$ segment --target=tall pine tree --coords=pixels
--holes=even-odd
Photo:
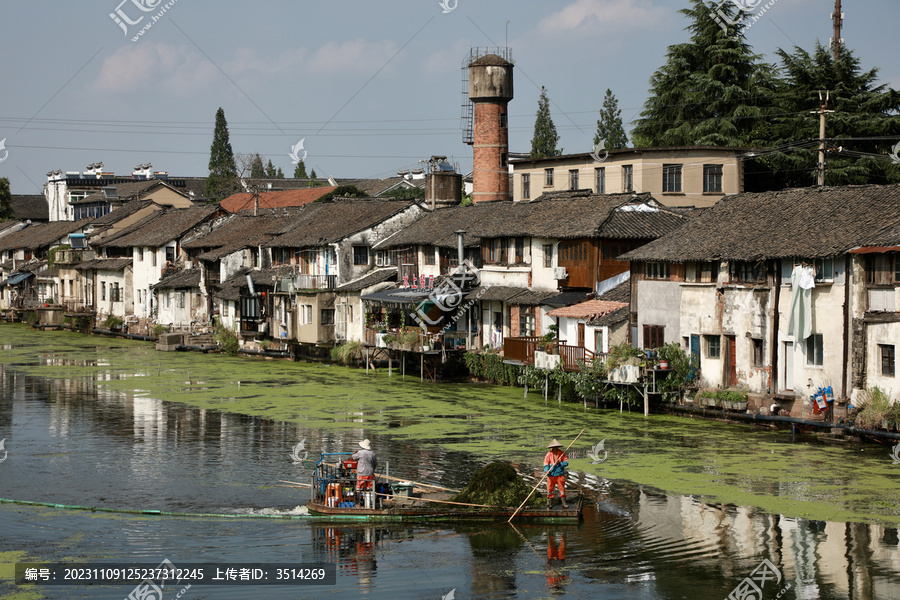
[[[216,113],[214,135],[210,150],[209,173],[206,183],[206,196],[212,201],[218,201],[238,190],[237,170],[233,151],[229,139],[228,127],[223,110],[220,106]]]
[[[305,164],[303,160],[299,160],[295,167],[295,170],[293,176],[296,179],[304,179],[308,178],[308,173],[307,175]]]
[[[607,89],[600,113],[600,118],[597,122],[597,129],[594,138],[594,145],[599,144],[601,140],[606,140],[606,144],[604,149],[617,149],[626,148],[628,141],[627,136],[623,126],[621,115],[621,111],[618,107],[618,101],[609,88]]]
[[[703,0],[691,0],[691,7],[679,11],[692,21],[686,29],[691,32],[690,42],[669,46],[666,63],[652,75],[650,93],[636,126],[632,132],[632,141],[637,146],[676,146],[693,145],[738,146],[747,144],[751,134],[772,111],[773,93],[772,68],[762,63],[746,42],[744,34],[745,25],[742,21],[725,30],[712,18],[710,8]],[[731,20],[737,15],[737,8],[730,3],[722,3],[721,8]]]
[[[253,158],[251,166],[250,178],[255,179],[261,179],[266,177],[266,173],[261,156],[257,153]]]
[[[9,180],[5,177],[0,179],[0,222],[14,217],[14,212],[11,205],[11,196]]]
[[[534,128],[534,133],[532,141],[531,158],[538,158],[558,156],[562,154],[562,150],[557,148],[557,144],[559,140],[559,136],[550,114],[549,101],[546,89],[542,86]]]
[[[871,139],[884,136],[900,136],[900,92],[877,82],[877,69],[862,71],[859,60],[849,49],[842,45],[836,61],[831,50],[817,42],[813,53],[795,47],[792,54],[780,48],[777,53],[781,60],[777,91],[778,115],[759,127],[751,141],[754,145],[774,148],[769,152],[764,152],[745,168],[748,173],[772,171],[771,176],[758,178],[748,189],[792,187],[815,185],[817,179],[819,116],[810,112],[820,108],[819,91],[828,96],[828,109],[835,112],[826,115],[826,156],[825,185],[839,185],[900,182],[900,168],[887,158],[894,140]],[[856,140],[841,138],[870,138]]]

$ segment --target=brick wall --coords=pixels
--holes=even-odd
[[[488,101],[482,100],[474,103],[473,156],[473,202],[481,202],[499,200],[508,200],[510,196],[507,160],[508,150],[508,128],[501,125],[501,115],[507,115],[507,101]]]

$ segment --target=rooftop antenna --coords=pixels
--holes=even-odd
[[[832,49],[835,61],[839,60],[840,47],[843,42],[843,38],[841,37],[842,21],[843,23],[844,14],[841,10],[841,0],[835,0],[835,6],[834,11],[831,16],[833,21],[834,33],[831,42]]]

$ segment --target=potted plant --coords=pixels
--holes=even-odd
[[[419,336],[418,332],[413,330],[407,330],[400,333],[399,338],[399,342],[403,350],[412,350],[413,346],[418,342]]]

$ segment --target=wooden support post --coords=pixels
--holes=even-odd
[[[387,352],[389,364],[389,377],[392,377],[392,363],[393,363],[392,359],[392,355],[390,351],[388,350]]]
[[[425,356],[424,351],[420,356],[420,382],[424,382],[424,358]]]
[[[649,401],[648,386],[645,381],[643,393],[644,409],[644,416],[647,417],[649,416]]]
[[[400,355],[402,380],[406,381],[405,380],[405,352],[401,351]]]
[[[369,349],[367,345],[366,350],[365,358],[366,364],[366,374],[368,374],[369,368],[369,361],[370,363],[369,356]]]

